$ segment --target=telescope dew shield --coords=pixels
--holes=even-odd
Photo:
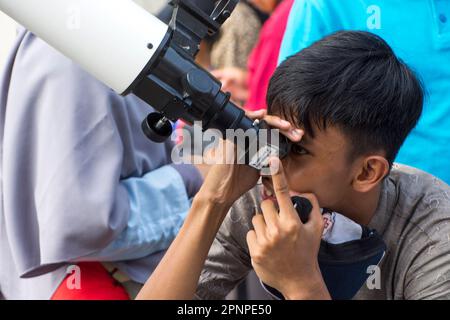
[[[125,94],[128,89],[146,66],[157,56],[158,49],[163,45],[169,27],[135,3],[129,0],[0,0],[0,10],[45,41],[66,56],[74,61],[95,77],[120,94]]]
[[[71,59],[100,81],[122,95],[132,93],[156,109],[159,113],[151,115],[142,123],[143,132],[152,140],[160,142],[170,136],[171,128],[169,120],[174,121],[181,119],[189,123],[199,120],[203,122],[203,129],[214,128],[225,134],[228,129],[252,130],[257,133],[262,128],[254,125],[253,121],[246,117],[244,111],[231,102],[229,93],[221,92],[221,83],[207,71],[194,62],[201,40],[207,35],[218,31],[223,22],[228,18],[239,1],[235,0],[210,1],[206,0],[173,0],[175,7],[170,27],[130,0],[0,0],[0,10],[4,12],[64,55]],[[266,165],[269,157],[282,149],[268,142],[255,153],[247,147],[257,142],[251,141],[246,147],[246,163],[259,170]]]

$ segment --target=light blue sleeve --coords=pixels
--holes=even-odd
[[[333,21],[328,21],[323,17],[328,9],[326,2],[328,1],[308,0],[296,0],[294,3],[290,13],[279,56],[278,64],[282,63],[288,57],[295,54],[319,40],[331,32],[332,27],[330,25]]]
[[[188,198],[184,183],[179,173],[172,166],[168,165],[148,173],[142,177],[125,179],[121,181],[129,196],[130,214],[127,226],[117,238],[105,248],[91,256],[98,261],[121,261],[141,258],[168,248],[180,229],[192,202]]]

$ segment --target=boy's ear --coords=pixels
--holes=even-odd
[[[363,158],[359,163],[355,176],[353,180],[352,185],[355,191],[360,192],[367,192],[371,190],[378,185],[389,172],[389,162],[382,156],[369,156]]]

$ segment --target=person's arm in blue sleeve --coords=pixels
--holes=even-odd
[[[141,258],[162,250],[167,249],[179,230],[190,207],[192,198],[201,186],[202,178],[195,166],[170,164],[152,171],[141,177],[133,177],[121,181],[121,185],[125,188],[128,194],[130,205],[130,212],[127,226],[119,236],[104,249],[90,256],[97,261],[121,261]]]
[[[333,31],[336,27],[332,26],[333,22],[326,18],[327,14],[326,14],[330,9],[325,1],[301,0],[296,0],[294,3],[290,13],[279,56],[278,65],[290,56],[295,54]]]
[[[191,185],[182,179],[187,169],[177,170],[175,166],[170,166],[170,143],[158,144],[148,141],[141,131],[140,126],[142,119],[152,110],[144,102],[133,96],[121,97],[89,75],[78,66],[29,32],[22,28],[19,48],[13,62],[8,83],[8,124],[3,138],[2,179],[8,190],[4,213],[11,223],[10,242],[21,249],[14,252],[18,272],[21,277],[37,276],[56,269],[65,263],[87,260],[102,261],[96,254],[101,253],[108,257],[106,250],[124,238],[124,246],[109,252],[109,258],[121,260],[145,253],[135,254],[141,245],[148,250],[148,243],[142,242],[143,236],[141,219],[146,213],[149,220],[155,211],[173,218],[186,212],[189,201],[185,187]],[[144,200],[152,204],[151,210],[145,209]],[[155,232],[153,240],[166,236]],[[140,189],[138,194],[129,192]],[[176,199],[178,206],[173,205]]]

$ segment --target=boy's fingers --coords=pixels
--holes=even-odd
[[[293,206],[290,195],[288,184],[285,176],[284,169],[280,160],[276,157],[272,157],[270,160],[270,168],[272,176],[272,181],[274,190],[280,210],[280,217],[289,218],[291,219],[294,218],[299,220],[298,216]]]
[[[297,142],[301,140],[304,134],[303,130],[293,127],[291,123],[285,120],[284,120],[277,116],[271,115],[267,115],[267,110],[261,109],[262,110],[250,111],[246,111],[246,115],[250,118],[254,120],[255,119],[264,119],[270,127],[280,130],[280,133],[284,135],[292,141]]]
[[[284,120],[277,116],[268,115],[264,117],[264,119],[270,127],[274,128],[279,129],[281,133],[287,137],[292,141],[297,142],[301,140],[304,134],[304,131],[300,129],[296,128],[289,122],[285,120]]]
[[[270,115],[266,115],[264,118],[264,119],[269,125],[269,126],[280,129],[281,130],[289,130],[291,127],[291,123],[285,120],[284,120],[277,116]]]
[[[302,139],[304,134],[303,130],[297,129],[293,129],[289,130],[280,130],[280,132],[290,140],[293,142],[298,142]]]
[[[266,223],[268,229],[274,228],[274,227],[278,226],[278,221],[279,217],[277,209],[273,201],[271,200],[264,200],[261,204],[261,208],[263,213],[264,219]]]
[[[266,238],[266,224],[264,218],[262,214],[255,214],[252,219],[252,222],[256,236],[259,241],[264,241]]]
[[[267,115],[267,111],[265,109],[261,109],[261,110],[250,111],[246,111],[246,116],[252,119],[253,120],[260,119]]]
[[[250,230],[247,234],[246,238],[248,246],[251,255],[254,252],[258,245],[257,242],[257,238],[256,234],[254,230]]]

